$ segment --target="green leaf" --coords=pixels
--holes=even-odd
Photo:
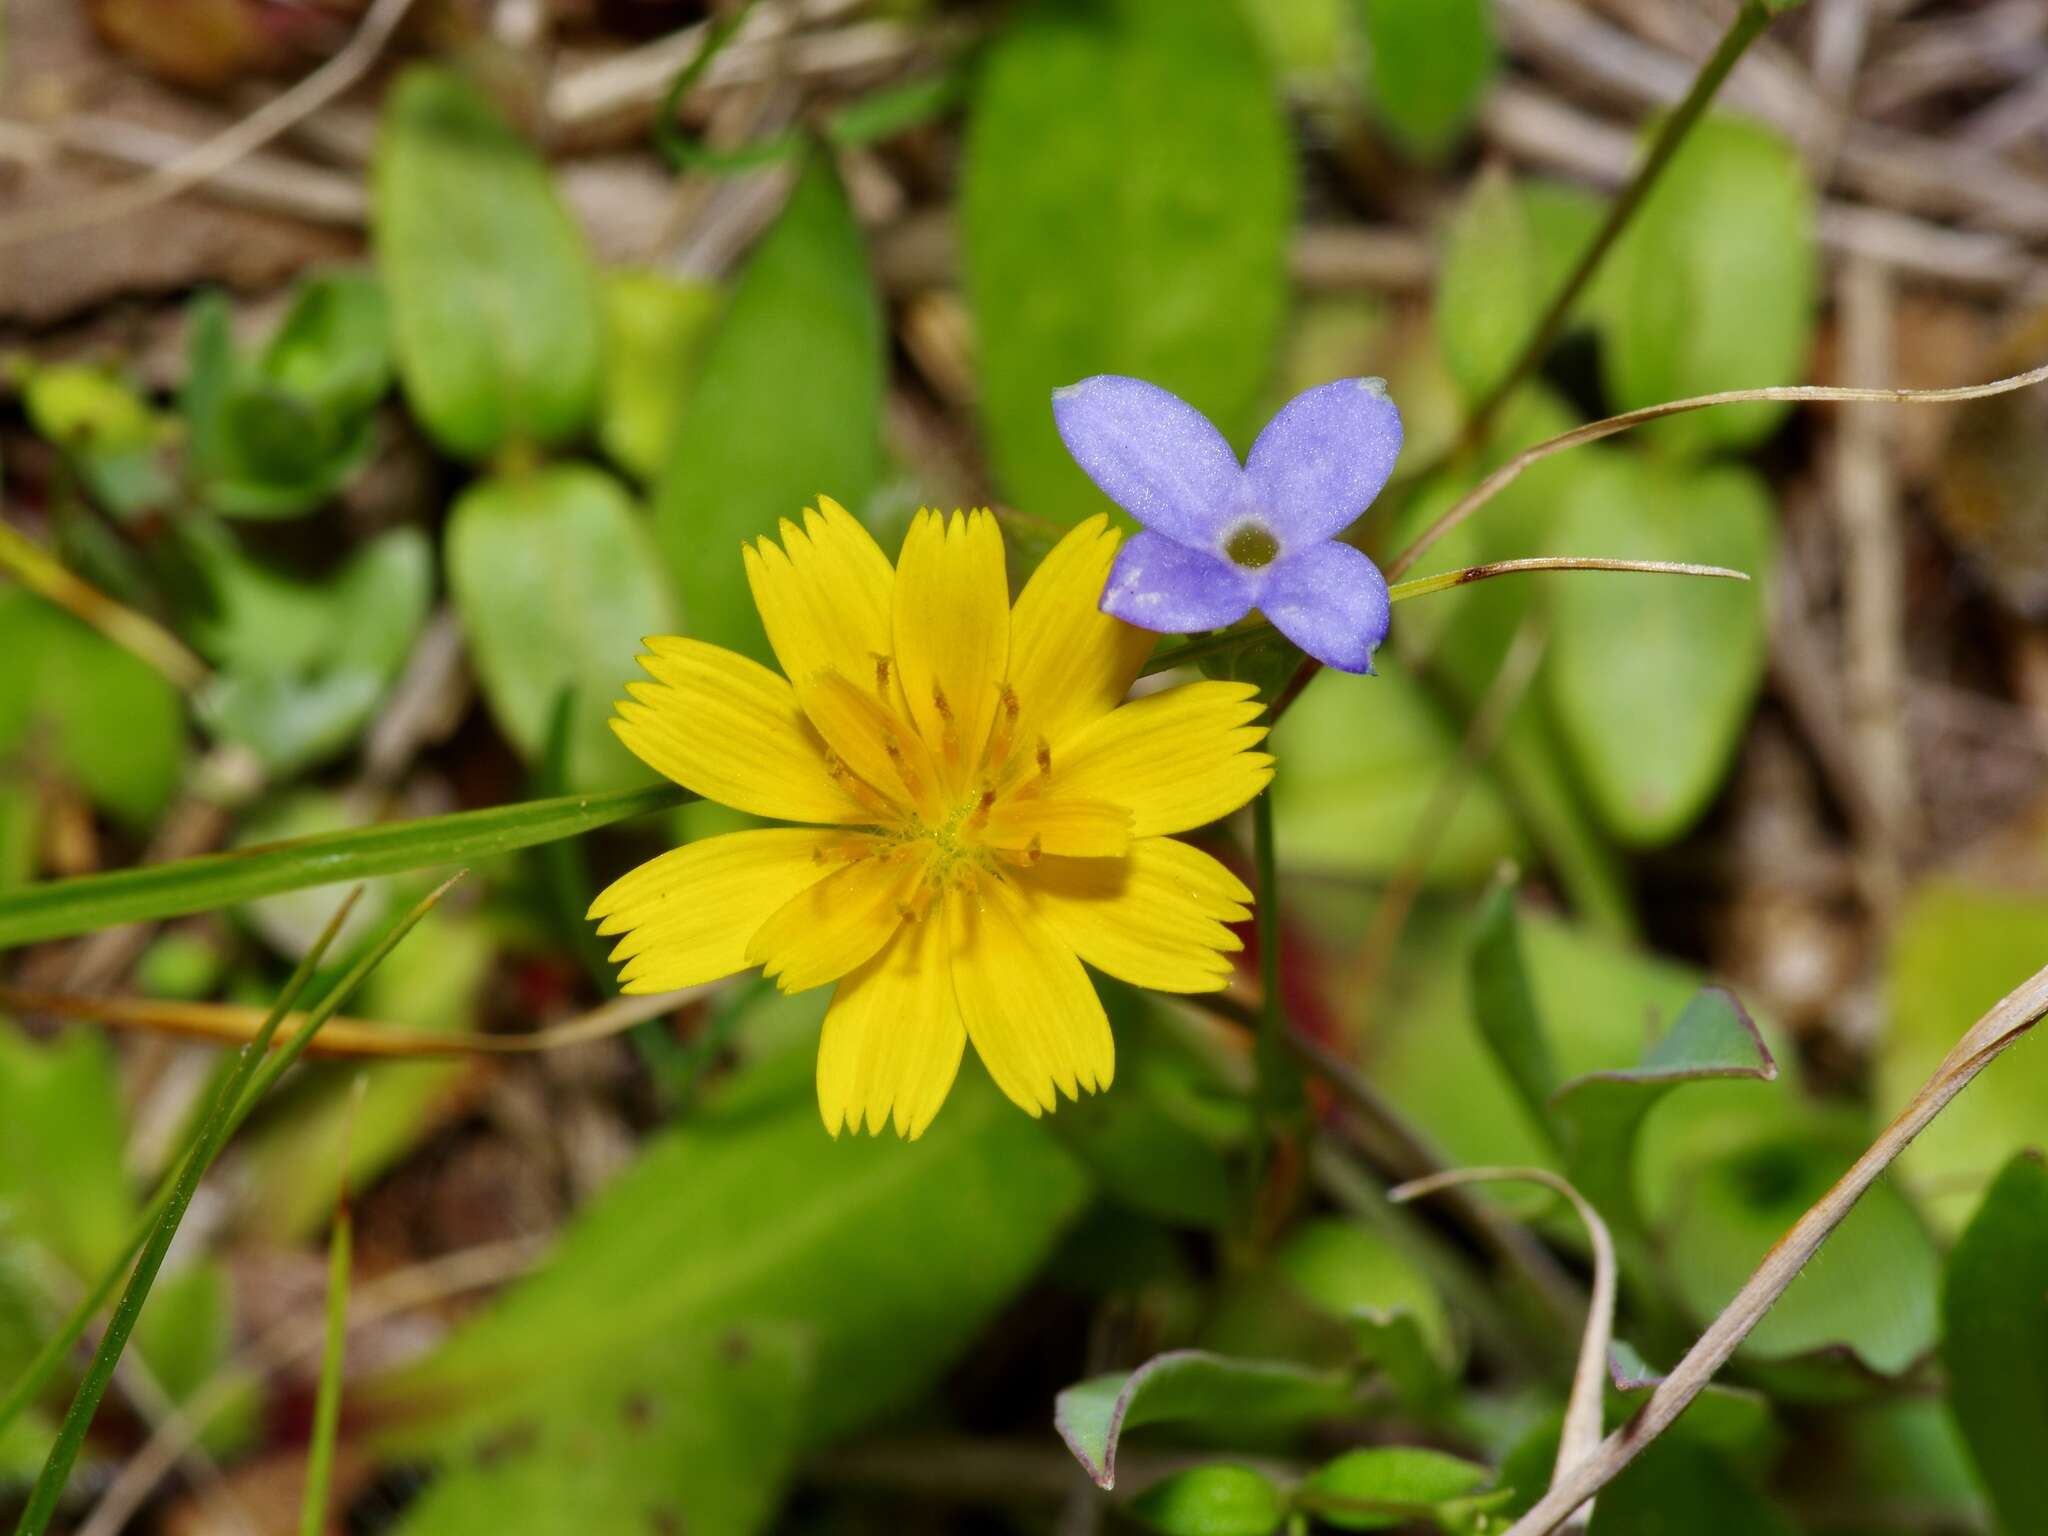
[[[707,281],[679,279],[650,269],[609,272],[605,278],[608,354],[597,432],[599,442],[612,460],[642,483],[655,480],[667,458],[695,383],[703,352],[725,303],[722,288]]]
[[[437,444],[459,458],[482,459],[513,443],[553,444],[583,431],[597,407],[604,319],[598,280],[581,232],[555,190],[545,162],[507,126],[478,87],[440,66],[414,65],[388,94],[373,164],[373,234],[378,264],[388,294],[399,373],[414,413]]]
[[[1514,889],[1504,884],[1493,891],[1483,907],[1469,959],[1473,1018],[1508,1083],[1515,1089],[1532,1121],[1555,1139],[1557,1132],[1550,1105],[1559,1079],[1522,950]]]
[[[249,747],[279,776],[322,762],[347,747],[370,717],[409,654],[431,601],[432,557],[426,538],[416,529],[401,526],[361,545],[328,581],[313,583],[281,573],[245,556],[230,536],[217,529],[194,528],[185,544],[210,588],[210,605],[187,624],[195,641],[221,669],[196,697],[196,709],[216,735]]]
[[[1564,577],[1550,597],[1554,625],[1543,677],[1555,718],[1597,812],[1612,833],[1637,846],[1658,846],[1682,834],[1706,809],[1733,758],[1762,680],[1766,659],[1766,601],[1776,557],[1776,530],[1769,490],[1752,470],[1730,465],[1696,470],[1621,453],[1591,455],[1552,534],[1557,548],[1612,557],[1713,563],[1746,571],[1749,582],[1621,574]]]
[[[1286,1361],[1238,1359],[1196,1350],[1181,1350],[1158,1355],[1134,1371],[1097,1376],[1062,1390],[1055,1399],[1055,1425],[1071,1452],[1100,1487],[1114,1487],[1117,1449],[1124,1433],[1143,1426],[1165,1423],[1234,1426],[1294,1425],[1343,1412],[1351,1405],[1352,1389],[1348,1372],[1315,1370]]]
[[[1815,201],[1799,151],[1774,130],[1750,120],[1710,116],[1698,123],[1657,180],[1613,254],[1602,357],[1604,379],[1618,409],[1634,409],[1685,396],[1802,382],[1814,337],[1818,273]],[[1750,446],[1768,435],[1789,408],[1782,403],[1718,407],[1665,418],[1639,430],[1675,453],[1691,455]]]
[[[743,1072],[707,1108],[648,1143],[636,1165],[576,1216],[546,1268],[510,1291],[421,1365],[363,1386],[361,1401],[394,1425],[394,1447],[444,1454],[554,1408],[553,1378],[559,1371],[633,1371],[656,1339],[709,1339],[735,1324],[757,1321],[803,1329],[815,1350],[816,1378],[801,1407],[801,1440],[808,1447],[907,1405],[937,1377],[1026,1282],[1088,1195],[1085,1177],[1062,1149],[969,1067],[928,1132],[916,1143],[825,1135],[817,1119],[813,1039],[807,1028],[802,1043]],[[691,1402],[687,1391],[649,1382],[666,1401]],[[727,1406],[695,1400],[693,1412],[719,1418]]]
[[[572,788],[610,788],[645,782],[648,774],[614,737],[607,723],[628,682],[641,674],[636,662],[644,637],[672,632],[674,620],[648,528],[624,488],[606,472],[586,465],[562,464],[480,480],[460,496],[447,523],[445,555],[449,584],[484,695],[502,732],[528,762],[540,759],[556,700],[566,688],[574,697],[567,775]]]
[[[41,436],[58,446],[95,501],[124,521],[167,509],[175,503],[178,489],[163,452],[169,436],[166,422],[125,378],[88,363],[29,368],[20,388],[29,423]]]
[[[1379,1233],[1352,1222],[1318,1218],[1303,1223],[1276,1256],[1275,1266],[1291,1288],[1318,1309],[1345,1322],[1354,1334],[1361,1357],[1381,1368],[1410,1405],[1427,1408],[1439,1398],[1458,1353],[1450,1319],[1437,1289],[1412,1258]]]
[[[700,1336],[650,1335],[633,1357],[556,1380],[549,1411],[515,1422],[443,1473],[395,1528],[399,1536],[492,1536],[514,1529],[526,1536],[582,1536],[589,1532],[687,1532],[691,1536],[747,1536],[767,1528],[796,1447],[809,1363],[799,1331],[737,1321]]]
[[[381,825],[102,874],[31,885],[0,893],[0,949],[129,922],[151,921],[234,905],[277,893],[483,859],[681,804],[690,795],[670,785],[651,788],[562,797]]]
[[[691,635],[766,660],[770,653],[743,574],[741,546],[795,518],[822,493],[858,511],[870,496],[881,472],[880,435],[885,359],[879,307],[860,231],[827,154],[812,151],[782,214],[749,258],[724,319],[706,347],[702,370],[662,471],[654,504],[656,529]]]
[[[1168,1477],[1146,1489],[1129,1507],[1130,1514],[1143,1524],[1167,1536],[1267,1536],[1278,1531],[1288,1512],[1288,1498],[1263,1474],[1247,1467],[1220,1464],[1191,1469]]]
[[[6,1242],[28,1237],[79,1275],[93,1275],[116,1259],[135,1221],[137,1209],[125,1168],[125,1132],[112,1049],[101,1032],[77,1027],[48,1042],[37,1042],[0,1020],[0,1198],[9,1230]]]
[[[1006,499],[1036,515],[1066,524],[1102,509],[1104,499],[1069,458],[1054,429],[1050,393],[1095,373],[1142,376],[1186,398],[1243,448],[1278,341],[1287,295],[1286,256],[1294,209],[1294,182],[1286,117],[1258,43],[1233,0],[1108,0],[1093,6],[1038,0],[1011,18],[989,50],[969,126],[960,213],[967,285],[979,340],[984,425],[991,461]]]
[[[1470,1506],[1471,1496],[1490,1485],[1494,1475],[1484,1466],[1438,1451],[1414,1447],[1384,1447],[1350,1451],[1312,1472],[1303,1482],[1299,1500],[1323,1523],[1342,1530],[1372,1530],[1406,1526],[1418,1518],[1430,1518],[1444,1505]]]
[[[1900,1374],[1932,1349],[1936,1341],[1938,1260],[1930,1238],[1913,1209],[1892,1183],[1884,1180],[1872,1187],[1748,1337],[1743,1353],[1754,1361],[1780,1361],[1829,1349],[1846,1349],[1873,1371],[1889,1376]],[[1669,1267],[1685,1305],[1700,1319],[1715,1316],[1796,1220],[1825,1193],[1862,1147],[1859,1125],[1838,1136],[1793,1133],[1764,1137],[1699,1165],[1680,1198],[1668,1246]]]
[[[1152,1018],[1136,990],[1106,979],[1097,978],[1117,1044],[1117,1092],[1088,1096],[1050,1119],[1047,1127],[1088,1166],[1104,1194],[1128,1208],[1183,1226],[1222,1229],[1233,1216],[1238,1191],[1226,1141],[1204,1112],[1227,1095],[1185,1048]]]
[[[1794,1536],[1795,1527],[1716,1451],[1684,1437],[1666,1436],[1653,1444],[1598,1496],[1590,1529],[1593,1536],[1638,1536],[1653,1531],[1665,1536]]]
[[[315,1063],[279,1095],[276,1111],[248,1135],[242,1161],[245,1177],[244,1225],[248,1231],[281,1246],[294,1245],[315,1234],[333,1213],[337,1176],[354,1189],[367,1188],[463,1106],[462,1084],[474,1074],[474,1062],[460,1061],[382,1062],[365,1075],[360,1097],[353,1087],[359,1066]],[[476,1004],[497,955],[492,935],[476,920],[435,912],[399,945],[363,987],[361,1013],[370,1020],[452,1035],[476,1028]]]
[[[1632,1227],[1638,1224],[1633,1181],[1636,1142],[1645,1117],[1662,1098],[1681,1083],[1738,1077],[1775,1082],[1778,1067],[1740,1001],[1719,986],[1702,988],[1680,1013],[1669,1031],[1650,1048],[1636,1067],[1588,1074],[1565,1084],[1552,1096],[1552,1113],[1565,1147],[1568,1177],[1611,1222]]]
[[[1992,1498],[2007,1536],[2040,1536],[2048,1531],[2048,1485],[2042,1477],[2042,1449],[2048,1446],[2048,1167],[2037,1152],[2017,1154],[1992,1185],[1949,1259],[1943,1294],[1943,1358],[1950,1380],[1949,1401],[1982,1483]]]
[[[377,404],[392,385],[391,322],[382,287],[374,273],[359,270],[338,270],[308,276],[298,284],[284,319],[262,352],[256,369],[265,380],[295,397],[337,417],[359,416]]]
[[[1368,48],[1366,95],[1373,110],[1409,152],[1432,159],[1444,155],[1461,138],[1498,66],[1488,0],[1353,0]]]
[[[1400,867],[1415,839],[1415,829],[1459,760],[1458,728],[1400,662],[1382,653],[1376,678],[1321,675],[1306,689],[1273,733],[1273,749],[1289,766],[1272,787],[1278,859],[1291,873],[1384,876]],[[1528,848],[1496,784],[1483,771],[1475,775],[1429,850],[1424,875],[1434,884],[1475,884],[1487,878],[1503,859],[1525,857]]]
[[[53,760],[99,808],[129,825],[145,826],[167,805],[182,775],[187,751],[178,691],[148,665],[97,631],[36,595],[18,588],[0,589],[0,656],[10,660],[0,671],[0,760],[26,750],[33,760]]]
[[[1531,229],[1512,177],[1495,163],[1482,170],[1460,204],[1448,227],[1438,278],[1435,319],[1445,364],[1468,400],[1483,399],[1514,363],[1548,295],[1539,285]]]
[[[1918,887],[1899,914],[1890,953],[1888,979],[1889,1025],[1875,1048],[1876,1109],[1887,1118],[1908,1104],[1965,1030],[2020,978],[2040,967],[2048,924],[2048,899],[2019,891],[1982,888],[1936,878]],[[2007,1059],[1973,1083],[1958,1112],[1945,1112],[1902,1154],[1893,1171],[1944,1231],[1954,1234],[1970,1218],[1979,1194],[2016,1152],[2041,1145],[2048,1122],[2048,1031],[2037,1030],[2012,1047]]]

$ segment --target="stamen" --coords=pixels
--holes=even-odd
[[[1041,778],[1049,778],[1052,772],[1052,755],[1049,742],[1041,735],[1036,744],[1036,761],[1038,773]]]
[[[999,709],[983,756],[984,766],[999,771],[1007,759],[1013,742],[1020,713],[1020,701],[1012,688],[1006,682],[997,684],[999,695]]]
[[[877,695],[886,702],[890,684],[892,660],[888,654],[872,653],[875,666],[875,682]]]
[[[1038,863],[1043,855],[1041,836],[1034,835],[1024,850],[996,850],[996,857],[1016,867],[1028,868]]]
[[[921,779],[912,766],[900,740],[894,731],[890,729],[885,736],[885,750],[898,777],[913,802],[922,799],[923,787]]]
[[[997,797],[994,788],[985,783],[976,804],[966,823],[966,829],[970,831],[978,831],[986,826]]]
[[[826,766],[828,775],[843,788],[862,806],[884,822],[896,820],[899,814],[884,797],[851,769],[836,752],[826,751]]]
[[[933,705],[942,722],[942,739],[944,752],[949,761],[957,761],[959,756],[959,739],[957,725],[949,703],[940,684],[935,679],[932,689]]]

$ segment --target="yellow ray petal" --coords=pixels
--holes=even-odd
[[[1188,830],[1225,816],[1251,800],[1272,778],[1271,756],[1250,750],[1266,736],[1265,727],[1249,724],[1261,709],[1252,683],[1208,681],[1184,685],[1126,703],[1078,732],[1051,760],[1043,792],[1049,797],[1108,800],[1132,809],[1132,836],[1140,838]]]
[[[1008,662],[1009,611],[1002,538],[993,516],[985,511],[954,515],[950,522],[928,509],[915,517],[900,551],[894,595],[893,632],[902,685],[911,715],[942,767],[949,795],[957,795],[978,770]]]
[[[855,774],[889,803],[885,810],[896,817],[913,807],[930,822],[943,816],[938,770],[922,738],[873,695],[835,670],[817,672],[797,690],[800,705],[824,741]]]
[[[889,659],[893,650],[891,602],[894,574],[888,560],[867,530],[832,498],[820,496],[818,509],[804,509],[802,528],[785,518],[780,525],[781,544],[764,537],[742,551],[747,578],[767,636],[785,675],[797,685],[825,668],[837,668],[859,681],[894,672]],[[895,698],[894,679],[890,676],[889,695]]]
[[[690,843],[638,866],[602,891],[588,909],[603,935],[624,934],[610,958],[626,962],[621,979],[627,993],[659,992],[715,980],[748,967],[747,943],[766,920],[801,890],[825,877],[834,866],[822,860],[827,851],[848,841],[848,833],[825,828],[773,828],[725,834]]]
[[[874,956],[904,922],[907,900],[922,871],[922,859],[870,857],[849,865],[798,892],[766,919],[747,945],[747,962],[762,964],[765,972],[785,994],[798,992],[839,979]]]
[[[817,1065],[818,1104],[826,1127],[836,1137],[842,1126],[877,1134],[892,1117],[898,1134],[912,1140],[923,1134],[951,1089],[966,1040],[947,965],[945,924],[935,912],[928,919],[904,924],[882,952],[840,981],[824,1023]]]
[[[1124,807],[1107,802],[1010,795],[998,798],[977,838],[988,846],[1009,850],[1034,850],[1040,854],[1112,859],[1125,853],[1131,844],[1131,815]]]
[[[986,877],[971,887],[950,892],[943,902],[948,921],[954,991],[966,1031],[993,1079],[1007,1096],[1034,1116],[1057,1106],[1057,1090],[1071,1097],[1108,1087],[1114,1071],[1114,1047],[1108,1023],[1094,988],[1073,952],[1030,912],[1019,895],[1002,878]]]
[[[709,644],[678,637],[647,639],[649,653],[640,662],[656,681],[628,684],[632,700],[619,703],[612,728],[623,743],[649,766],[704,797],[755,814],[783,820],[828,823],[868,823],[874,816],[832,777],[823,743],[799,708],[793,690],[783,678],[747,658]]]
[[[1102,612],[1099,605],[1120,537],[1102,514],[1076,525],[1044,559],[1020,593],[1012,616],[1008,681],[1021,706],[1014,744],[1028,754],[1041,736],[1056,748],[1073,731],[1112,711],[1125,697],[1158,637]]]
[[[1170,837],[1137,840],[1124,859],[1045,858],[1013,875],[1027,902],[1053,932],[1095,968],[1138,986],[1169,992],[1209,991],[1225,986],[1233,967],[1228,955],[1243,948],[1241,940],[1224,924],[1247,919],[1251,894],[1218,860]]]

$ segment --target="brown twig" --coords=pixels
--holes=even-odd
[[[197,187],[269,142],[353,86],[371,67],[413,4],[413,0],[374,0],[349,42],[317,69],[252,113],[157,170],[93,196],[34,211],[0,227],[0,249],[70,233],[148,209]]]
[[[309,1047],[309,1054],[332,1058],[363,1059],[379,1058],[438,1059],[545,1052],[608,1038],[672,1012],[714,991],[717,984],[671,992],[621,997],[563,1023],[528,1034],[453,1034],[423,1031],[340,1017],[328,1021]],[[117,1028],[223,1043],[241,1043],[253,1037],[263,1022],[265,1010],[213,1003],[187,1003],[137,998],[102,998],[0,985],[0,1008],[94,1021]],[[304,1016],[290,1013],[279,1027],[288,1033]]]
[[[1509,1531],[1506,1536],[1546,1536],[1606,1484],[1683,1412],[1754,1328],[1861,1197],[1898,1156],[1977,1075],[2048,1013],[2048,966],[1992,1007],[1958,1042],[1917,1095],[1827,1193],[1800,1218],[1629,1423],[1608,1436],[1593,1455],[1575,1464]]]

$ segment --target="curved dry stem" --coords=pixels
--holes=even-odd
[[[1780,386],[1722,392],[1649,406],[1577,428],[1529,448],[1503,464],[1450,507],[1385,568],[1390,580],[1411,569],[1425,552],[1536,463],[1574,447],[1581,446],[1661,418],[1719,405],[1765,402],[1845,402],[1915,404],[1959,402],[2002,394],[2048,380],[2048,364],[2024,373],[1986,384],[1931,390],[1878,389],[1820,386]]]
[[[347,44],[317,69],[254,112],[160,168],[98,194],[34,212],[0,226],[0,250],[76,231],[147,209],[199,186],[265,145],[349,89],[368,71],[413,4],[413,0],[375,0]]]
[[[1594,1284],[1563,1424],[1552,1486],[1598,1451],[1617,1292],[1617,1260],[1610,1231],[1598,1213],[1568,1180],[1548,1169],[1536,1167],[1477,1167],[1447,1171],[1414,1180],[1389,1190],[1389,1199],[1401,1204],[1432,1193],[1477,1182],[1520,1181],[1540,1183],[1569,1200],[1587,1230],[1594,1255]],[[1590,1522],[1592,1509],[1590,1498],[1566,1521],[1566,1529],[1579,1528]]]
[[[549,1051],[614,1036],[713,993],[721,983],[669,992],[621,997],[556,1026],[523,1035],[457,1034],[413,1030],[345,1017],[330,1019],[308,1048],[313,1055],[334,1058],[452,1058],[483,1055],[515,1055]],[[119,1028],[233,1044],[252,1040],[264,1021],[263,1010],[222,1004],[170,1002],[136,998],[100,998],[0,986],[0,1009],[94,1021]],[[295,1027],[304,1015],[286,1016],[285,1028]]]
[[[1916,1096],[1826,1194],[1809,1209],[1769,1253],[1747,1283],[1649,1397],[1636,1416],[1604,1440],[1590,1456],[1574,1464],[1509,1531],[1506,1536],[1543,1536],[1557,1529],[1679,1416],[1724,1364],[1861,1197],[1898,1156],[1985,1067],[2048,1014],[2048,966],[1994,1005],[1963,1037]]]

